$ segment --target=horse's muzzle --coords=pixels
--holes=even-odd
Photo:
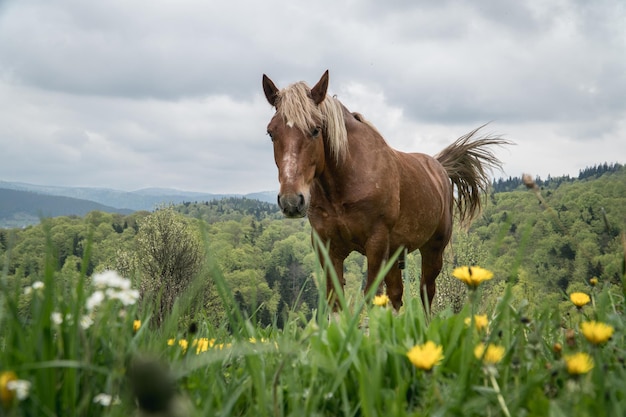
[[[296,193],[292,194],[282,195],[280,193],[278,196],[278,205],[282,212],[286,217],[293,218],[300,218],[305,216],[307,212],[308,205],[304,196],[302,193]]]

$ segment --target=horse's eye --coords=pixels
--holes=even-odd
[[[320,134],[320,129],[318,127],[314,127],[316,128],[313,128],[311,132],[311,136],[315,138],[316,137]]]

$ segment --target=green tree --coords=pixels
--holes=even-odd
[[[142,296],[150,298],[155,302],[155,315],[157,324],[161,323],[177,299],[189,285],[191,281],[200,270],[203,262],[203,251],[200,239],[197,234],[190,226],[187,220],[170,208],[158,210],[144,219],[140,224],[137,236],[137,261],[141,276],[141,286]]]

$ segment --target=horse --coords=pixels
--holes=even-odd
[[[482,126],[461,137],[434,157],[421,153],[404,153],[389,146],[377,129],[360,114],[351,112],[335,97],[327,95],[329,76],[328,69],[311,89],[303,80],[280,90],[267,75],[263,74],[262,84],[266,100],[276,110],[267,127],[267,133],[271,139],[280,187],[276,203],[286,218],[308,217],[312,230],[327,247],[329,263],[325,262],[320,250],[320,259],[326,272],[326,287],[328,300],[336,311],[339,307],[330,270],[331,266],[340,284],[339,292],[344,288],[343,261],[354,250],[367,258],[367,278],[364,290],[367,294],[384,265],[396,251],[420,251],[422,260],[420,286],[424,308],[430,309],[436,290],[435,281],[443,266],[443,253],[451,238],[455,207],[462,223],[475,217],[481,208],[481,195],[490,187],[488,172],[502,164],[489,148],[510,143],[500,137],[490,135],[476,136]],[[399,310],[403,303],[403,288],[402,271],[394,265],[384,277],[387,295],[394,309]],[[382,281],[375,293],[382,294]]]

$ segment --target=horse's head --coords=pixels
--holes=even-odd
[[[301,217],[306,216],[310,201],[310,188],[314,179],[325,167],[324,135],[327,133],[324,124],[324,115],[319,106],[325,101],[328,84],[328,71],[326,71],[317,84],[311,90],[303,83],[297,83],[283,90],[279,90],[267,76],[263,74],[263,88],[268,102],[277,109],[267,128],[267,132],[273,142],[274,156],[279,175],[280,189],[278,196],[278,204],[284,215],[288,217]]]

